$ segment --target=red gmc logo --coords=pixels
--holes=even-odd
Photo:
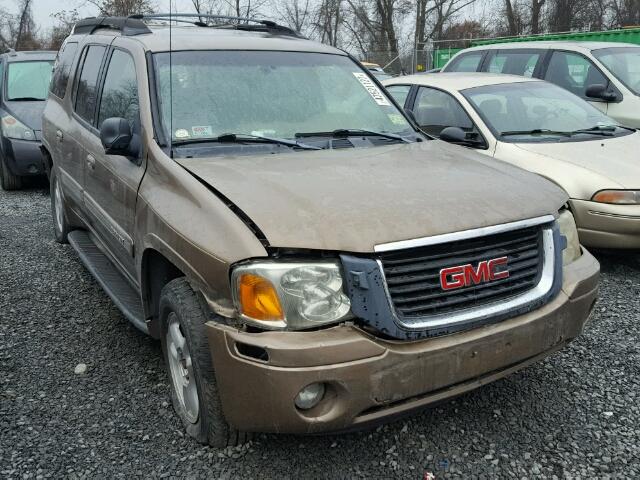
[[[496,271],[499,266],[507,265],[507,256],[494,259],[482,261],[475,267],[471,264],[445,268],[440,270],[440,282],[442,290],[451,290],[470,286],[491,281],[507,278],[509,277],[509,271],[505,269],[498,272]]]

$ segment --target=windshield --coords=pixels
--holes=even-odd
[[[398,134],[412,133],[410,125],[389,99],[349,57],[328,54],[261,51],[182,51],[171,54],[171,83],[169,53],[154,54],[158,83],[158,98],[163,125],[167,136],[170,130],[173,140],[214,139],[226,133],[245,134],[265,137],[294,138],[297,132],[329,132],[339,129],[357,129]]]
[[[529,82],[500,84],[473,88],[462,91],[463,94],[481,116],[494,135],[502,141],[556,141],[560,138],[566,138],[565,132],[573,132],[616,125],[616,122],[605,115],[585,101],[565,90],[550,83],[537,82]],[[614,128],[608,135],[628,134],[629,130]],[[570,136],[578,140],[585,140],[580,135]],[[522,132],[517,135],[513,132]]]
[[[7,100],[46,100],[49,88],[53,65],[53,61],[26,61],[24,62],[12,62],[8,64],[7,83]]]
[[[618,47],[612,48],[596,50],[591,53],[621,82],[636,95],[640,95],[640,47]]]

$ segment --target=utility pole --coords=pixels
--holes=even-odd
[[[21,14],[19,25],[19,29],[18,30],[14,47],[15,50],[18,50],[22,36],[24,31],[27,14],[30,6],[30,0],[24,0],[23,7]]]

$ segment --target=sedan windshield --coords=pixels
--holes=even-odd
[[[262,51],[181,51],[172,53],[154,54],[158,86],[158,97],[164,130],[177,143],[191,143],[195,140],[214,140],[226,134],[283,139],[293,139],[302,132],[308,138],[312,132],[323,133],[337,131],[363,130],[375,132],[405,135],[414,132],[404,116],[361,68],[347,57],[329,54]]]
[[[12,62],[8,64],[7,83],[7,100],[14,101],[25,101],[46,100],[47,96],[53,67],[53,61],[25,61],[23,62]]]
[[[620,81],[636,95],[640,95],[640,47],[618,47],[612,48],[596,50],[592,52],[597,59]]]
[[[473,88],[461,91],[476,110],[496,137],[502,141],[516,142],[527,141],[556,141],[563,139],[584,140],[590,137],[622,135],[632,130],[616,127],[616,122],[582,99],[563,89],[548,82],[529,82],[498,84]]]

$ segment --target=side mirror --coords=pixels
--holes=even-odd
[[[467,144],[467,137],[465,132],[461,128],[457,127],[445,127],[441,132],[439,136],[440,139],[449,143],[460,144]]]
[[[612,102],[618,100],[618,95],[613,91],[608,90],[606,85],[602,84],[593,84],[586,87],[585,95],[590,98],[598,99],[603,100],[607,102]]]
[[[106,154],[119,155],[130,155],[130,147],[132,140],[132,134],[131,127],[128,121],[123,118],[114,117],[104,120],[100,128],[100,138]]]

